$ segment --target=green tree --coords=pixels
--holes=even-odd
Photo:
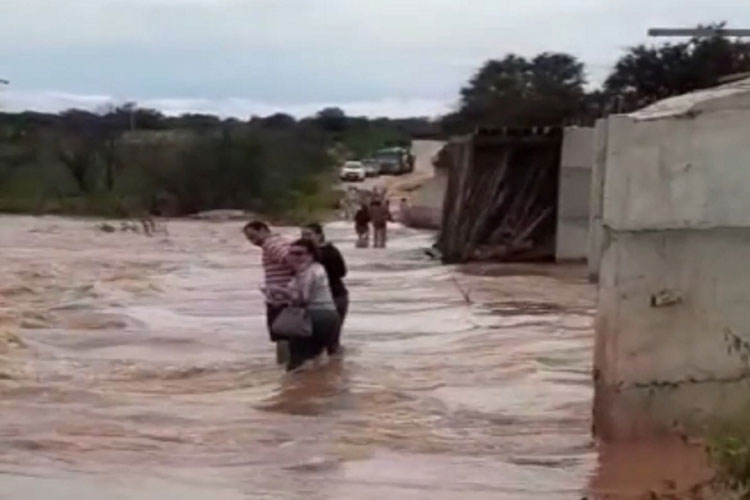
[[[99,135],[99,116],[91,112],[73,109],[62,113],[59,131],[56,138],[56,145],[58,158],[67,169],[77,184],[82,193],[89,193],[94,190],[95,180],[95,171],[100,164],[99,157],[102,146]]]
[[[616,111],[631,111],[648,105],[658,100],[721,84],[721,77],[750,70],[750,44],[718,35],[710,38],[695,38],[682,43],[653,46],[640,45],[631,48],[619,59],[604,85],[604,89],[610,101],[616,105]],[[721,28],[723,24],[711,26]]]
[[[152,159],[150,155],[141,160],[147,162],[143,168],[153,176],[154,197],[159,193],[165,193],[178,202],[180,213],[190,213],[217,208],[232,208],[245,209],[252,208],[252,200],[262,194],[264,170],[261,161],[262,151],[256,135],[246,127],[230,128],[225,126],[221,130],[192,136],[189,142],[179,147],[178,153],[158,158],[158,165],[149,163]]]
[[[184,114],[178,117],[164,118],[165,128],[174,129],[187,129],[205,131],[215,129],[221,126],[222,120],[216,116],[204,114]]]
[[[295,118],[293,116],[283,113],[276,113],[274,114],[257,120],[263,128],[264,127],[269,128],[286,129],[294,127],[297,123]]]
[[[459,110],[445,119],[444,126],[451,132],[464,132],[477,127],[560,125],[574,120],[580,113],[583,105],[585,78],[583,64],[571,55],[560,53],[543,53],[530,60],[511,54],[500,60],[493,60],[486,62],[461,91]]]
[[[316,120],[319,126],[324,130],[330,132],[342,132],[348,125],[347,117],[344,111],[339,108],[333,107],[328,108],[325,108],[319,111],[316,116]]]

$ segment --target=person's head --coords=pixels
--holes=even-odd
[[[245,225],[243,229],[243,232],[248,240],[254,245],[261,246],[271,234],[270,228],[265,222],[259,221],[252,221]]]
[[[303,227],[301,233],[301,238],[312,241],[314,243],[319,246],[325,243],[325,237],[323,229],[320,223],[312,223]]]
[[[296,270],[300,270],[307,267],[318,259],[318,250],[317,245],[310,240],[302,238],[292,243],[289,249],[289,264]]]
[[[381,206],[381,203],[379,199],[374,199],[371,204],[373,207],[377,207]]]

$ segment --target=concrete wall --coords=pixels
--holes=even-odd
[[[588,272],[590,281],[594,282],[598,281],[599,269],[603,248],[605,244],[605,231],[602,218],[607,147],[607,139],[609,124],[607,119],[601,119],[596,122],[593,141],[593,162],[591,176],[589,206],[589,223],[588,246]]]
[[[447,184],[448,173],[445,167],[435,167],[434,162],[445,143],[438,141],[415,141],[414,151],[417,158],[417,167],[418,173],[425,173],[429,172],[429,176],[420,187],[408,195],[409,207],[404,213],[398,214],[403,224],[411,227],[436,230],[440,228],[444,195]]]
[[[588,253],[589,214],[591,177],[593,158],[594,129],[586,127],[573,127],[565,129],[563,139],[560,169],[560,177],[558,199],[558,214],[556,244],[556,257],[557,261],[566,260],[582,260],[586,258]]]
[[[436,230],[440,228],[444,195],[447,184],[447,173],[442,169],[435,169],[435,173],[433,177],[426,181],[419,189],[412,193],[409,199],[409,207],[406,213],[402,214],[404,224],[411,227]]]
[[[750,352],[750,264],[750,85],[728,96],[725,88],[716,94],[711,91],[693,94],[684,100],[674,99],[632,116],[611,117],[608,125],[602,223],[607,235],[602,255],[596,331],[594,417],[596,434],[609,439],[635,438],[676,429],[698,432],[719,421],[750,415],[750,366],[744,351]]]
[[[435,169],[434,176],[425,182],[420,188],[413,192],[410,198],[411,204],[415,206],[436,207],[442,207],[443,199],[447,182],[447,172],[443,169]]]

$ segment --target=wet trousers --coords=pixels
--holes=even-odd
[[[379,227],[381,226],[374,226],[373,245],[374,248],[385,248],[387,241],[387,230],[385,226]]]
[[[309,310],[312,323],[312,334],[310,337],[292,338],[288,338],[289,346],[289,358],[286,365],[287,371],[292,371],[301,366],[307,361],[316,358],[321,354],[339,338],[341,325],[341,320],[336,310],[318,310],[313,309]]]
[[[340,346],[340,337],[344,322],[348,313],[349,303],[349,299],[348,294],[338,296],[333,298],[340,321],[340,325],[334,337],[332,337],[326,347],[327,353],[330,355],[336,354],[339,350]]]

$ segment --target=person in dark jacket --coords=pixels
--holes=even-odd
[[[332,296],[341,321],[342,328],[348,311],[349,303],[349,293],[342,279],[347,276],[347,267],[342,255],[335,245],[326,241],[322,226],[315,222],[302,228],[302,238],[314,242],[318,248],[318,261],[324,268],[327,274]],[[340,328],[337,335],[331,341],[327,347],[328,355],[336,354],[340,348]]]
[[[368,207],[363,203],[355,214],[354,218],[355,224],[355,229],[357,236],[357,248],[365,248],[369,247],[370,234],[369,236],[370,229],[369,228],[371,220]]]

